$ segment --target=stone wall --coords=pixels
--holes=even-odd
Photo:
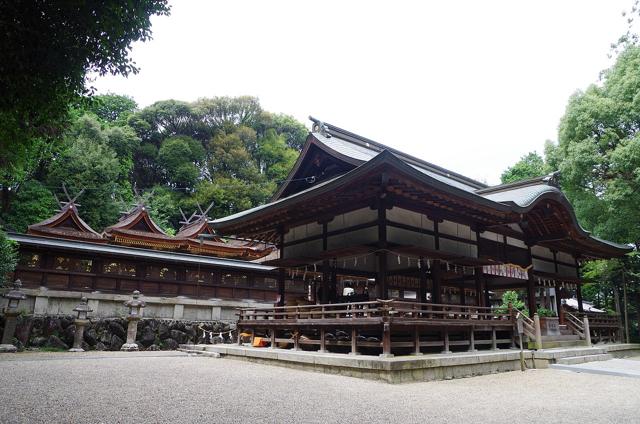
[[[179,344],[192,343],[229,343],[235,339],[235,332],[228,333],[235,329],[235,324],[221,321],[210,321],[204,322],[180,320],[168,320],[148,318],[138,321],[137,340],[140,350],[172,350],[177,349]],[[23,315],[18,317],[18,323],[15,334],[16,344],[19,350],[35,348],[68,350],[72,345],[75,331],[74,317],[70,315],[54,316],[27,316]],[[119,350],[126,339],[127,320],[121,318],[92,318],[84,333],[83,350]],[[0,316],[0,339],[4,326],[4,316]]]
[[[127,311],[124,302],[131,299],[131,294],[117,294],[60,290],[52,290],[43,287],[36,289],[22,289],[28,298],[20,302],[19,310],[25,315],[48,316],[61,316],[74,314],[73,309],[79,302],[82,296],[87,296],[89,306],[93,311],[90,316],[103,318],[126,317]],[[184,297],[159,297],[145,296],[142,292],[142,298],[147,304],[143,312],[143,316],[149,318],[178,320],[235,322],[237,318],[236,314],[237,308],[244,307],[273,306],[272,304],[262,304],[251,300],[195,299]],[[0,312],[6,305],[6,299],[0,298]]]

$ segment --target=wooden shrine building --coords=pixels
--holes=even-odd
[[[105,294],[129,294],[134,290],[139,290],[148,298],[169,299],[173,298],[216,299],[254,302],[270,305],[277,300],[276,272],[274,267],[252,262],[272,254],[273,246],[263,243],[225,239],[217,235],[212,228],[206,211],[198,210],[189,217],[184,216],[183,225],[175,236],[166,234],[152,219],[146,206],[140,203],[124,214],[117,223],[106,228],[101,234],[92,229],[79,215],[76,200],[67,194],[68,201],[60,202],[61,208],[54,216],[39,223],[29,226],[26,234],[9,233],[9,237],[19,244],[20,259],[13,278],[20,279],[27,290],[41,290],[33,296],[43,296],[47,293],[79,292]],[[301,295],[304,288],[292,287],[293,293]],[[231,306],[229,315],[234,316],[235,312]]]
[[[629,247],[597,239],[580,226],[571,205],[558,187],[555,175],[492,187],[313,118],[313,127],[298,161],[270,203],[213,221],[216,232],[278,245],[279,257],[265,263],[279,267],[278,283],[280,308],[244,310],[238,325],[254,332],[263,330],[277,341],[286,335],[304,335],[308,342],[327,346],[325,330],[347,333],[343,342],[365,347],[381,347],[384,353],[413,346],[418,352],[423,346],[439,345],[449,350],[451,327],[472,333],[463,344],[474,346],[474,331],[488,331],[495,347],[497,331],[505,331],[505,338],[512,338],[512,317],[498,315],[490,308],[500,292],[509,289],[525,291],[531,317],[540,305],[554,308],[562,315],[561,298],[575,293],[581,306],[580,262],[592,259],[619,257],[630,251]],[[305,298],[287,296],[284,288],[289,281],[308,289]],[[429,340],[431,329],[440,334],[440,341]],[[555,305],[549,304],[553,292]],[[305,303],[325,305],[320,308]]]

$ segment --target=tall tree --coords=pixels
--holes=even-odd
[[[503,172],[501,176],[501,182],[504,184],[541,176],[546,174],[546,169],[544,159],[536,152],[531,152],[526,155],[522,156],[518,162]]]
[[[561,120],[558,146],[546,149],[549,159],[561,172],[563,188],[574,205],[578,216],[588,229],[592,230],[601,237],[621,242],[631,242],[640,248],[640,210],[637,206],[640,202],[640,140],[638,132],[640,127],[640,47],[631,46],[621,53],[613,67],[603,73],[602,83],[588,88],[573,95],[569,101],[565,115]]]
[[[126,75],[139,72],[129,55],[131,42],[148,40],[151,36],[151,16],[169,14],[168,0],[144,0],[133,2],[110,0],[96,2],[51,1],[5,1],[0,4],[0,94],[0,171],[3,185],[12,184],[35,152],[42,152],[41,144],[48,144],[59,136],[69,121],[69,105],[77,103],[92,90],[86,86],[87,75],[95,73],[99,75],[112,74]]]

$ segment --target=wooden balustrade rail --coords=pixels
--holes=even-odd
[[[346,323],[350,321],[377,318],[393,318],[393,320],[431,320],[454,321],[480,321],[484,323],[499,321],[504,324],[514,319],[509,312],[502,313],[494,311],[489,307],[409,302],[392,300],[378,300],[376,301],[330,304],[289,306],[258,308],[239,308],[239,322],[249,322],[281,319],[298,321],[311,320],[340,320]]]

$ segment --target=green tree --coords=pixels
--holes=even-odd
[[[170,137],[163,141],[158,153],[158,162],[164,169],[167,181],[174,186],[183,188],[192,189],[199,178],[205,157],[205,152],[200,142],[186,136]]]
[[[0,286],[8,282],[8,275],[13,272],[17,263],[18,256],[16,243],[8,239],[2,227],[0,227]]]
[[[526,155],[522,156],[518,162],[503,172],[501,176],[501,182],[504,184],[541,176],[546,175],[546,169],[544,159],[536,152],[531,152]]]
[[[269,112],[263,111],[255,127],[257,132],[260,137],[264,136],[268,129],[274,129],[278,135],[284,136],[285,140],[287,146],[298,151],[302,150],[308,134],[308,129],[301,123],[289,115],[279,114],[274,114]]]
[[[120,125],[125,125],[129,116],[137,110],[137,103],[129,96],[110,93],[103,95],[97,95],[92,97],[86,109],[94,114],[100,119],[105,122]]]
[[[640,124],[640,47],[631,46],[620,55],[613,67],[603,73],[602,85],[594,85],[572,96],[560,125],[558,146],[547,149],[551,159],[561,172],[562,187],[576,208],[576,212],[583,225],[601,237],[621,242],[632,242],[640,247],[640,210],[637,206],[640,202],[640,139],[638,133]]]
[[[97,232],[117,221],[119,210],[116,199],[129,192],[117,183],[121,179],[119,164],[116,153],[104,143],[82,137],[67,141],[67,147],[62,153],[50,166],[47,181],[48,185],[56,188],[56,192],[60,193],[63,182],[72,193],[76,193],[84,188],[85,192],[78,202],[82,205],[80,212],[84,220]]]
[[[258,147],[256,157],[261,170],[270,181],[280,181],[285,179],[289,171],[293,166],[298,156],[298,152],[292,148],[288,147],[285,141],[285,136],[277,134],[275,129],[268,129],[263,137],[258,140]]]
[[[11,207],[5,216],[6,228],[20,232],[25,232],[28,226],[41,221],[53,215],[54,211],[58,206],[51,191],[40,182],[36,180],[30,180],[20,185],[11,204]]]
[[[83,96],[93,91],[86,86],[87,74],[109,74],[127,75],[139,72],[129,55],[131,44],[136,41],[147,41],[151,36],[151,15],[167,15],[170,9],[166,0],[144,0],[135,2],[107,1],[97,2],[39,1],[9,1],[1,3],[2,35],[0,39],[0,135],[0,169],[6,172],[17,172],[27,165],[34,152],[45,150],[39,144],[48,145],[59,137],[69,122],[69,106],[80,103]]]

